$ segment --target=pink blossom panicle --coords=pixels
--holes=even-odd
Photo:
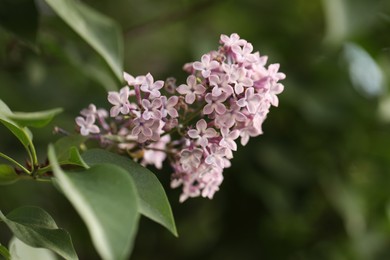
[[[80,134],[86,136],[98,137],[102,145],[116,146],[119,151],[127,152],[144,166],[152,165],[161,170],[164,161],[168,160],[173,170],[171,188],[182,187],[182,193],[179,200],[182,202],[189,198],[202,196],[211,199],[219,188],[223,180],[223,169],[230,167],[234,152],[238,149],[237,142],[244,146],[248,143],[250,137],[255,137],[262,134],[262,125],[271,107],[279,105],[278,95],[285,89],[279,81],[285,79],[285,74],[279,71],[279,64],[271,64],[267,66],[267,56],[260,56],[259,52],[253,52],[253,45],[234,33],[229,36],[221,35],[219,48],[203,55],[201,60],[186,64],[183,69],[190,74],[185,83],[177,87],[171,77],[166,82],[159,80],[155,81],[151,73],[134,77],[124,71],[125,86],[118,91],[109,91],[108,100],[112,106],[109,113],[104,109],[98,109],[92,104],[87,108],[82,110],[76,121]]]

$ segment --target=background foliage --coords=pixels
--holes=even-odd
[[[142,218],[133,253],[133,259],[238,259],[386,259],[390,257],[390,149],[390,99],[388,92],[390,69],[390,2],[385,0],[294,0],[244,0],[212,1],[178,0],[172,1],[140,0],[124,1],[90,0],[83,2],[115,20],[123,29],[125,70],[134,75],[151,73],[159,80],[175,75],[181,83],[186,76],[181,68],[184,63],[198,59],[202,53],[216,48],[219,35],[235,32],[254,44],[254,49],[269,56],[270,62],[278,62],[287,76],[285,92],[280,96],[280,107],[272,110],[264,125],[264,135],[251,141],[246,147],[240,147],[232,162],[232,167],[226,171],[223,185],[213,200],[194,199],[178,204],[179,191],[169,189],[169,166],[160,171],[153,170],[166,188],[177,224],[179,239],[148,219]],[[0,30],[0,97],[15,111],[31,111],[63,107],[65,112],[58,116],[50,126],[34,132],[34,139],[40,158],[44,159],[48,143],[60,138],[51,133],[55,124],[73,132],[75,115],[91,102],[107,107],[106,91],[120,86],[111,67],[103,62],[95,52],[41,1],[35,1],[43,14],[36,22],[40,29],[34,34],[34,24],[29,23],[24,43],[5,30]],[[69,231],[80,259],[93,259],[97,257],[82,221],[64,197],[49,184],[21,181],[11,186],[0,186],[0,206],[3,213],[26,204],[45,208],[53,217],[58,225]],[[21,145],[1,126],[0,131],[0,148],[21,161],[25,160]],[[0,243],[7,245],[11,235],[3,228],[0,234]],[[19,19],[19,28],[27,28],[23,19]]]

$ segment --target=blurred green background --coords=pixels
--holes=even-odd
[[[84,2],[118,22],[123,30],[125,50],[125,70],[134,75],[152,73],[157,80],[175,76],[180,84],[188,76],[181,70],[184,63],[200,59],[201,54],[217,48],[220,34],[236,33],[253,44],[255,50],[269,57],[269,62],[281,64],[281,71],[287,75],[278,108],[273,108],[264,124],[264,135],[250,140],[248,145],[239,149],[232,161],[232,167],[224,171],[225,181],[213,200],[198,198],[178,204],[179,190],[169,190],[170,170],[168,165],[161,171],[153,170],[166,188],[180,234],[178,240],[157,224],[142,218],[132,259],[390,259],[390,97],[388,91],[390,76],[390,0],[229,0],[225,1],[165,0],[89,0]],[[57,17],[51,14],[41,1],[35,1],[48,14],[40,17],[37,49],[31,48],[0,28],[0,97],[15,111],[31,111],[62,107],[66,110],[48,128],[34,130],[34,139],[43,161],[48,143],[60,138],[51,132],[55,124],[72,132],[74,128],[74,118],[82,108],[93,102],[102,107],[108,107],[106,91],[116,85],[112,75],[95,53]],[[81,259],[97,259],[85,227],[66,199],[49,184],[27,181],[8,186],[0,186],[0,208],[4,213],[23,205],[34,205],[42,207],[52,215],[59,226],[70,231],[77,251]],[[26,158],[15,138],[1,126],[0,131],[0,150],[22,161]],[[0,243],[7,244],[10,236],[5,225],[0,225]]]

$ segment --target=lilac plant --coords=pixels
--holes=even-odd
[[[112,106],[109,112],[104,109],[97,109],[92,103],[88,108],[81,111],[81,115],[76,120],[80,134],[98,139],[103,147],[114,147],[121,152],[127,152],[133,159],[138,161],[143,165],[153,165],[158,169],[162,168],[163,161],[168,160],[173,169],[171,188],[182,187],[181,202],[189,198],[201,196],[212,199],[223,180],[223,169],[231,166],[230,161],[233,157],[233,151],[237,150],[238,138],[243,146],[247,144],[250,137],[255,137],[262,134],[262,125],[272,105],[278,106],[278,95],[285,89],[279,81],[285,78],[285,74],[279,72],[279,64],[266,65],[268,56],[260,56],[259,52],[253,52],[253,45],[234,33],[230,36],[221,35],[219,48],[202,56],[200,61],[185,64],[184,70],[190,74],[185,83],[177,86],[171,78],[165,82],[160,80],[155,81],[151,74],[134,77],[125,72],[124,79],[127,83],[119,92],[112,91],[108,93],[108,101]]]

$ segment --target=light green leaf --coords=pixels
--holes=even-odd
[[[11,257],[10,253],[7,248],[2,245],[1,244],[0,242],[0,256],[2,256],[6,259],[4,260],[9,260]]]
[[[165,227],[177,237],[177,232],[171,208],[163,187],[157,178],[152,172],[138,164],[129,158],[117,155],[101,149],[91,149],[82,154],[84,161],[89,165],[93,165],[101,163],[111,163],[119,166],[126,170],[132,177],[136,185],[139,196],[139,206],[140,213]]]
[[[73,135],[71,136],[67,136],[63,137],[57,141],[54,145],[55,152],[57,156],[57,159],[60,165],[67,164],[71,164],[81,166],[85,168],[88,168],[88,166],[83,160],[80,155],[78,148],[81,144],[87,140],[87,138],[83,136],[79,135]]]
[[[15,172],[14,168],[8,165],[3,164],[1,165],[0,166],[0,185],[12,184],[12,183],[16,182],[19,178],[18,174]]]
[[[55,151],[52,145],[49,148],[48,156],[58,185],[83,219],[88,229],[95,247],[98,252],[103,259],[127,259],[131,252],[138,225],[139,218],[136,188],[130,175],[123,169],[118,166],[111,164],[97,164],[87,170],[79,172],[64,172],[60,167],[56,158]]]
[[[72,0],[45,0],[48,5],[56,12],[65,23],[69,26],[95,50],[105,60],[119,80],[122,81],[123,67],[123,41],[120,28],[114,21],[92,9],[81,2]]]
[[[9,244],[10,254],[12,260],[23,260],[27,259],[32,260],[56,260],[57,258],[53,252],[47,249],[43,248],[35,248],[28,245],[23,242],[15,237],[13,237],[10,242]]]
[[[11,114],[7,116],[7,117],[15,122],[20,126],[22,127],[26,126],[35,127],[42,127],[48,124],[54,117],[55,116],[63,111],[61,108],[56,108],[54,109],[36,112],[14,112]]]
[[[47,212],[40,208],[36,207],[27,206],[19,208],[4,216],[0,210],[0,217],[11,230],[16,237],[25,243],[33,247],[40,247],[49,249],[57,253],[67,259],[78,259],[73,247],[69,233],[63,229],[59,229],[51,216]]]
[[[13,33],[21,39],[31,44],[35,44],[37,31],[38,27],[38,12],[34,2],[34,0],[9,0],[7,1],[0,1],[0,25],[6,29]]]
[[[10,108],[0,99],[0,115],[3,114],[3,115],[12,114],[12,112]]]

